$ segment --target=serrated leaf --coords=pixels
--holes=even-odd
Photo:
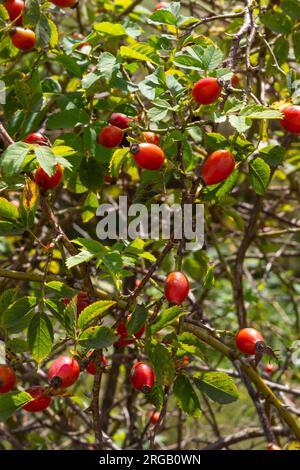
[[[52,176],[55,174],[56,168],[57,163],[56,158],[51,148],[50,148],[46,146],[40,146],[36,145],[34,149],[34,152],[36,156],[38,163],[47,174],[47,175]]]
[[[87,223],[88,222],[95,216],[97,208],[98,208],[99,204],[98,198],[96,193],[92,192],[90,192],[87,196],[84,202],[81,214],[82,219],[83,223]]]
[[[258,157],[253,160],[249,163],[249,170],[250,182],[253,188],[257,194],[262,195],[264,194],[269,183],[270,179],[270,167],[263,159]]]
[[[20,322],[21,324],[25,316],[37,305],[38,301],[37,297],[30,296],[32,297],[24,297],[16,301],[8,307],[4,314],[2,318],[2,323],[4,327],[8,329],[16,327]]]
[[[107,22],[100,22],[102,23],[97,23],[93,25],[93,28],[99,33],[105,36],[125,36],[127,35],[126,31],[122,25],[117,23]]]
[[[121,148],[123,149],[119,149],[115,150],[110,161],[109,170],[111,176],[116,177],[119,175],[120,170],[122,166],[130,155],[128,148]]]
[[[155,372],[157,384],[164,385],[170,386],[174,380],[175,374],[175,366],[173,358],[171,354],[167,348],[163,345],[158,343],[159,344],[151,344],[147,345],[147,351]]]
[[[262,22],[267,28],[276,33],[280,33],[285,34],[289,33],[293,26],[293,23],[290,17],[281,12],[272,10],[268,10],[263,16],[262,14],[261,20]]]
[[[147,393],[147,401],[153,404],[157,410],[160,410],[161,409],[163,405],[164,395],[163,389],[162,387],[158,385],[154,385],[150,391],[151,392]]]
[[[152,64],[158,65],[160,61],[158,56],[154,48],[145,43],[137,43],[130,46],[121,46],[119,50],[119,56],[124,57],[131,59],[139,60],[154,63]]]
[[[27,333],[27,340],[33,357],[39,365],[43,359],[49,355],[52,349],[53,339],[53,330],[51,322],[47,316],[43,313],[36,313],[32,319],[29,325]]]
[[[155,322],[156,323],[153,323],[148,327],[150,335],[152,335],[168,325],[169,325],[177,318],[178,318],[184,314],[180,306],[174,306],[163,310],[162,311],[158,316]]]
[[[14,301],[16,297],[17,293],[16,289],[14,289],[10,288],[2,292],[0,296],[0,326],[1,324],[1,318],[7,309]]]
[[[55,292],[60,294],[63,297],[73,297],[74,293],[74,290],[62,282],[60,281],[51,281],[47,283],[46,282],[46,287],[51,290]]]
[[[201,416],[201,408],[199,400],[193,387],[188,377],[184,375],[179,375],[176,379],[174,384],[173,391],[178,405],[181,410],[191,416],[196,417]]]
[[[2,197],[0,197],[0,217],[3,217],[9,219],[15,219],[19,218],[19,212],[16,206],[14,205],[6,199]]]
[[[15,174],[19,172],[22,166],[24,160],[26,156],[30,150],[30,145],[23,142],[18,142],[8,146],[6,150],[3,153],[0,161],[0,165],[6,175],[9,176]]]
[[[213,70],[217,68],[221,63],[223,59],[223,55],[221,50],[218,48],[212,45],[211,45],[204,49],[204,53],[202,57],[202,68],[205,70]]]
[[[66,265],[68,269],[70,269],[75,266],[84,262],[86,262],[92,259],[94,255],[95,254],[92,254],[88,251],[84,250],[82,251],[76,255],[69,257],[66,261]]]
[[[275,167],[281,164],[284,158],[285,153],[285,149],[282,147],[278,145],[270,145],[259,149],[259,152],[261,157],[267,164],[271,166],[275,166]]]
[[[203,392],[208,396],[214,401],[221,404],[228,404],[233,402],[237,400],[239,396],[238,391],[232,379],[228,374],[221,372],[206,372],[202,373],[198,373],[194,376],[194,380],[196,385],[199,390]]]
[[[9,392],[4,394],[0,394],[0,422],[4,422],[18,410],[28,402],[32,401],[31,395],[25,392]]]
[[[108,300],[108,301],[104,300],[106,301],[98,301],[91,304],[82,311],[79,316],[78,322],[78,326],[80,329],[84,329],[88,323],[96,318],[107,310],[111,307],[116,304],[116,303],[117,302]]]
[[[84,347],[88,348],[99,349],[106,348],[110,346],[118,340],[119,336],[115,334],[113,330],[105,326],[94,326],[96,327],[91,327],[87,329],[82,332],[78,339],[79,343]]]
[[[249,105],[244,108],[240,111],[240,116],[246,116],[247,118],[256,119],[282,119],[283,117],[282,113],[281,112],[276,110],[276,109],[269,108],[259,105]]]
[[[145,324],[148,314],[148,310],[146,309],[144,305],[137,305],[131,317],[126,326],[127,326],[128,336],[130,336],[139,331],[141,327]]]

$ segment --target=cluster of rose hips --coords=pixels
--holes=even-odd
[[[36,43],[36,36],[35,32],[28,28],[19,27],[23,25],[23,16],[25,9],[25,2],[22,0],[5,0],[4,5],[7,10],[10,20],[15,26],[9,32],[11,40],[15,47],[22,51],[30,51],[35,47]],[[61,8],[75,7],[77,0],[50,0],[50,2]]]

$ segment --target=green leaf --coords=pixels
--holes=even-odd
[[[0,326],[1,324],[1,318],[7,309],[14,301],[16,297],[17,293],[16,289],[11,288],[6,290],[5,290],[1,293],[0,298]]]
[[[76,334],[77,311],[77,296],[74,296],[70,301],[65,308],[64,313],[64,324],[65,328],[69,335],[73,338],[75,338]]]
[[[145,307],[144,305],[137,305],[136,308],[131,316],[130,320],[128,321],[127,326],[128,336],[130,336],[139,331],[140,329],[145,323],[148,316],[148,311]]]
[[[160,410],[162,407],[163,406],[164,394],[162,386],[158,385],[154,385],[150,391],[147,395],[147,401],[153,404],[157,410]]]
[[[294,50],[295,57],[299,62],[300,56],[300,31],[297,31],[293,33],[292,37]]]
[[[116,303],[117,302],[108,300],[109,301],[98,301],[91,304],[82,311],[79,316],[78,322],[78,326],[80,329],[84,329],[88,323],[96,318],[107,310],[112,306],[116,304]]]
[[[91,157],[87,159],[83,158],[79,169],[80,177],[81,181],[85,187],[92,191],[97,191],[102,187],[103,183],[103,170],[100,164],[95,158]]]
[[[201,408],[199,400],[189,379],[186,375],[179,375],[175,381],[173,389],[174,394],[178,405],[181,410],[186,413],[190,416],[197,417],[201,416]]]
[[[295,20],[300,20],[300,5],[299,0],[282,0],[281,2],[281,6],[284,12],[289,15],[289,16]]]
[[[51,48],[55,48],[58,44],[59,38],[59,36],[56,24],[49,18],[48,17],[48,22],[50,29],[50,34],[49,43]]]
[[[244,108],[240,111],[240,116],[246,116],[247,118],[256,119],[282,119],[283,117],[282,113],[281,112],[271,108],[265,107],[261,105],[249,105]]]
[[[46,14],[42,14],[39,19],[36,25],[37,44],[40,47],[48,46],[50,41],[51,33],[51,29],[48,18]]]
[[[109,167],[109,171],[111,176],[116,177],[119,175],[120,170],[122,166],[125,162],[128,156],[129,157],[130,157],[130,153],[128,149],[129,148],[123,148],[115,150],[112,156]]]
[[[247,117],[242,116],[230,115],[228,119],[229,119],[230,124],[240,133],[244,133],[246,131],[251,127],[252,123],[251,119],[250,119]]]
[[[139,60],[154,63],[152,64],[158,65],[160,61],[158,56],[154,48],[145,43],[137,43],[130,46],[121,46],[119,50],[119,55],[124,58],[125,57],[131,59]]]
[[[15,174],[19,172],[22,166],[24,160],[26,156],[30,150],[30,145],[23,142],[16,142],[18,143],[11,144],[3,153],[0,161],[0,165],[4,172],[7,176]]]
[[[89,328],[82,332],[78,339],[79,343],[84,347],[89,348],[99,349],[106,348],[110,346],[120,338],[115,333],[113,330],[105,326],[94,326]]]
[[[211,153],[219,149],[223,149],[229,146],[227,139],[221,134],[217,133],[205,133],[204,136],[204,143],[206,151],[210,154]]]
[[[204,356],[202,352],[203,347],[203,343],[196,337],[191,333],[187,332],[182,332],[177,338],[178,343],[180,344],[180,348],[184,349],[191,354],[195,354],[203,360]]]
[[[200,59],[191,56],[186,54],[177,54],[174,58],[174,64],[180,67],[185,68],[192,70],[202,70],[202,63]]]
[[[35,154],[38,162],[39,164],[47,174],[47,175],[52,176],[55,174],[57,162],[56,163],[56,158],[53,152],[52,153],[52,149],[46,146],[40,146],[36,145],[34,149]]]
[[[150,24],[151,23],[160,24],[165,24],[175,26],[177,23],[177,19],[175,15],[170,11],[166,9],[160,9],[152,14],[149,19]]]
[[[85,110],[76,108],[66,110],[57,112],[50,115],[47,121],[47,129],[59,129],[72,128],[78,125],[85,125],[89,123],[89,117]]]
[[[174,380],[175,374],[175,366],[173,358],[169,351],[164,345],[160,344],[155,344],[151,343],[147,345],[147,351],[151,362],[154,368],[157,383],[161,385],[165,385],[170,386]]]
[[[2,318],[2,323],[4,327],[8,329],[14,328],[21,324],[25,316],[37,305],[38,301],[37,297],[30,296],[32,297],[24,297],[16,301],[8,307],[4,314]]]
[[[31,395],[25,392],[9,392],[4,394],[0,394],[0,422],[4,422],[18,410],[28,402],[32,401]]]
[[[205,47],[204,53],[202,57],[202,68],[205,70],[213,70],[217,68],[221,63],[223,59],[223,55],[221,50],[213,45],[211,45],[206,48]]]
[[[203,392],[208,396],[214,401],[221,404],[226,404],[231,403],[237,400],[239,396],[238,391],[231,377],[225,373],[221,372],[206,372],[204,373],[197,373],[194,377],[195,383],[198,389]]]
[[[150,335],[152,335],[168,325],[170,325],[177,318],[178,318],[184,314],[180,306],[174,306],[163,310],[162,311],[158,316],[155,322],[156,323],[153,323],[148,327]]]
[[[95,216],[97,208],[98,208],[99,204],[98,198],[96,193],[92,192],[90,192],[87,196],[84,202],[81,214],[82,219],[83,223],[87,223],[88,222]]]
[[[16,206],[11,203],[6,199],[2,197],[0,197],[0,217],[2,217],[10,219],[15,219],[19,218],[19,212]]]
[[[5,235],[15,235],[20,234],[24,232],[24,228],[23,228],[19,226],[15,223],[7,221],[0,221],[0,236]]]
[[[262,22],[267,28],[276,33],[286,34],[289,33],[293,26],[293,23],[290,17],[281,12],[272,10],[274,11],[268,10],[263,16],[262,14],[261,20]]]
[[[29,325],[27,333],[27,340],[33,357],[39,365],[44,358],[48,356],[52,349],[53,339],[53,330],[51,322],[47,316],[43,313],[36,313],[32,319]]]
[[[257,194],[262,195],[264,194],[270,180],[270,167],[263,159],[258,157],[253,160],[249,163],[249,171],[250,181],[253,188]]]
[[[88,251],[84,250],[82,251],[76,255],[69,257],[66,261],[66,265],[68,269],[70,269],[75,266],[84,262],[86,262],[92,259],[94,255],[95,254],[92,254]]]
[[[276,167],[276,166],[280,165],[283,161],[285,153],[285,149],[279,145],[270,145],[259,149],[260,156],[268,165]]]
[[[40,6],[38,0],[26,0],[26,7],[24,12],[24,16],[25,24],[29,24],[32,26],[36,25],[40,17]]]
[[[126,31],[122,25],[117,23],[109,22],[100,22],[102,23],[97,23],[93,25],[93,27],[97,32],[106,37],[113,36],[125,36],[127,35]]]
[[[74,295],[74,290],[62,282],[60,281],[51,281],[47,283],[46,282],[46,287],[52,291],[53,291],[60,294],[63,297],[73,297]]]

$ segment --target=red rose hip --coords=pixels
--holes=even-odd
[[[264,339],[260,332],[252,328],[245,328],[238,331],[236,335],[235,342],[236,340],[236,346],[241,352],[246,354],[253,355],[257,352],[257,343],[264,344]]]
[[[156,425],[158,423],[160,416],[160,412],[158,411],[149,411],[149,414],[148,412],[150,419],[151,423],[154,425]]]
[[[80,368],[78,362],[73,358],[69,356],[59,356],[51,365],[48,374],[48,379],[51,386],[55,388],[66,388],[74,384],[78,378],[80,373]]]
[[[114,113],[110,116],[109,121],[109,123],[112,125],[117,127],[123,130],[124,129],[128,128],[132,119],[124,114],[120,113]]]
[[[154,11],[157,11],[161,9],[167,8],[169,5],[169,3],[165,2],[160,2],[154,7]]]
[[[24,138],[24,142],[30,144],[45,146],[48,146],[50,143],[47,137],[43,134],[39,132],[35,133],[33,133],[28,135]]]
[[[223,88],[219,84],[216,78],[210,77],[205,78],[201,79],[193,85],[192,93],[194,100],[199,104],[207,105],[215,102],[220,96]]]
[[[143,136],[146,141],[146,142],[157,145],[158,147],[160,144],[160,139],[158,135],[156,133],[152,132],[145,131],[144,133],[143,131]]]
[[[9,34],[12,42],[15,47],[22,51],[28,51],[34,48],[36,44],[36,36],[34,32],[35,31],[30,30],[30,29],[17,27],[10,30]]]
[[[50,176],[40,167],[37,169],[34,177],[36,182],[39,187],[46,190],[50,189],[54,189],[57,185],[58,186],[62,178],[62,168],[60,164],[57,164],[57,168],[55,173],[53,174],[55,175]]]
[[[16,383],[16,375],[13,369],[7,365],[5,364],[0,364],[0,394],[9,392],[15,385]]]
[[[150,170],[157,170],[161,168],[164,162],[165,155],[162,149],[158,146],[154,144],[150,143],[142,143],[140,144],[135,144],[131,146],[131,152],[136,163],[140,168]]]
[[[95,364],[93,360],[90,360],[86,368],[87,372],[92,375],[95,375],[96,373],[96,368]],[[102,359],[102,366],[105,367],[106,365],[106,358],[103,354]],[[89,358],[93,353],[93,351],[91,351],[87,354],[87,358]]]
[[[108,148],[112,148],[116,147],[120,145],[123,139],[123,130],[118,127],[111,125],[104,127],[101,131],[98,136],[98,143]]]
[[[284,117],[280,122],[281,126],[288,131],[292,133],[299,134],[300,134],[300,106],[294,105],[286,107],[282,111]]]
[[[135,340],[130,338],[127,327],[127,326],[124,320],[118,325],[117,330],[116,330],[120,337],[120,340],[115,343],[116,348],[117,347],[124,347],[128,345],[133,344]],[[134,333],[135,338],[139,339],[140,338],[141,338],[145,331],[146,326],[144,323],[138,331]],[[131,315],[128,316],[128,321],[130,321],[131,317]]]
[[[147,364],[143,362],[137,362],[132,368],[130,374],[130,380],[132,385],[135,389],[143,392],[144,393],[149,393],[153,386],[155,381],[155,375],[152,367]]]
[[[45,390],[44,388],[40,386],[35,386],[37,387],[33,387],[26,389],[26,392],[30,394],[33,398],[33,400],[29,402],[21,408],[23,409],[30,412],[37,412],[45,410],[50,404],[51,402],[51,397],[48,396],[44,394]]]
[[[24,2],[23,0],[8,0],[3,3],[5,7],[8,12],[10,20],[17,26],[21,26],[23,23],[23,12],[25,7]]]
[[[189,292],[189,282],[187,278],[184,273],[180,272],[171,272],[167,277],[165,285],[165,295],[168,301],[168,302],[180,305],[184,302]]]
[[[206,185],[212,185],[217,184],[227,179],[233,171],[235,166],[235,160],[233,156],[229,150],[217,150],[209,155],[205,161],[201,169],[201,175]]]

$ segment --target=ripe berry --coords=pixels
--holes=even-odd
[[[23,23],[23,12],[25,7],[24,2],[23,0],[8,0],[3,3],[5,7],[8,12],[10,20],[17,26],[21,26]]]
[[[201,79],[197,82],[196,82],[192,90],[192,94],[194,99],[198,104],[202,104],[207,105],[217,101],[217,100],[221,94],[222,88],[219,84],[216,78],[211,77],[208,77]]]
[[[134,388],[143,392],[144,393],[149,393],[154,384],[155,380],[155,375],[152,367],[142,362],[137,362],[132,368],[130,374],[130,380]]]
[[[110,116],[109,121],[109,123],[112,125],[117,127],[123,130],[124,129],[128,128],[132,119],[124,114],[120,113],[114,113]]]
[[[201,175],[206,185],[211,185],[219,183],[223,181],[228,178],[233,171],[235,166],[235,160],[233,156],[229,150],[217,150],[209,155],[205,161],[201,169]]]
[[[101,131],[98,136],[98,143],[104,146],[104,147],[111,148],[116,147],[120,145],[123,139],[123,131],[118,127],[111,125],[104,127]]]
[[[5,364],[0,364],[0,394],[8,392],[15,386],[16,382],[16,376],[14,371],[12,368]]]
[[[134,343],[134,339],[130,339],[127,327],[125,321],[122,321],[119,325],[116,330],[120,337],[120,340],[115,343],[116,348],[117,347],[123,347],[128,345]],[[134,333],[135,338],[140,338],[144,333],[146,327],[144,323],[138,331]],[[130,321],[131,317],[131,315],[128,316],[128,321]]]
[[[35,177],[35,181],[39,187],[45,189],[45,190],[50,189],[52,189],[59,185],[60,182],[62,178],[62,168],[60,164],[57,164],[57,169],[54,175],[50,177],[40,166],[37,170],[34,177]]]
[[[23,51],[28,51],[34,48],[36,44],[36,36],[34,31],[30,30],[31,29],[16,27],[18,28],[12,28],[9,33],[11,38],[11,40],[15,47]]]
[[[44,146],[48,146],[49,145],[49,141],[48,138],[41,133],[39,132],[35,133],[33,133],[28,135],[24,138],[24,142],[29,143],[27,144],[32,144]]]
[[[96,373],[96,367],[93,360],[91,360],[88,364],[86,368],[87,372],[91,374],[91,375],[95,375]],[[106,358],[103,354],[102,359],[102,366],[105,367],[106,365]],[[89,358],[93,353],[93,351],[91,351],[87,354],[87,358]]]
[[[53,4],[61,8],[74,7],[78,0],[50,0]]]
[[[80,368],[78,362],[74,358],[67,356],[59,356],[51,365],[48,374],[48,379],[51,386],[55,388],[60,388],[58,387],[66,388],[70,386],[75,383],[79,376],[80,372]]]
[[[264,372],[266,372],[268,374],[273,374],[271,373],[275,372],[276,368],[273,364],[267,363],[269,364],[266,364],[264,368]]]
[[[292,133],[299,134],[300,134],[300,106],[294,105],[286,107],[282,111],[284,117],[280,122],[281,126],[288,131]]]
[[[51,397],[48,396],[43,394],[45,390],[44,388],[40,386],[35,386],[37,387],[33,387],[26,389],[26,392],[30,394],[34,399],[26,404],[21,408],[23,409],[30,412],[37,412],[45,410],[50,404],[51,402]]]
[[[149,415],[151,423],[154,425],[156,425],[158,423],[160,416],[160,412],[158,411],[149,411],[148,415]]]
[[[140,168],[150,170],[156,170],[160,169],[164,162],[165,155],[162,149],[156,145],[149,143],[143,143],[139,144],[135,144],[131,146],[131,152],[135,161]]]
[[[166,8],[169,6],[169,3],[165,2],[160,2],[154,7],[154,11],[155,11]]]
[[[143,132],[143,136],[145,140],[149,143],[154,144],[158,146],[160,145],[160,139],[158,135],[156,133],[152,132]]]
[[[165,285],[165,295],[168,301],[168,302],[178,304],[176,305],[181,305],[184,301],[188,295],[190,286],[189,287],[189,282],[187,278],[184,273],[180,272],[171,272],[167,277]]]
[[[260,332],[252,328],[246,328],[239,330],[237,334],[235,339],[236,343],[236,347],[242,352],[246,354],[252,355],[256,353],[257,351],[257,343],[261,343],[260,344],[264,343],[264,339]]]

